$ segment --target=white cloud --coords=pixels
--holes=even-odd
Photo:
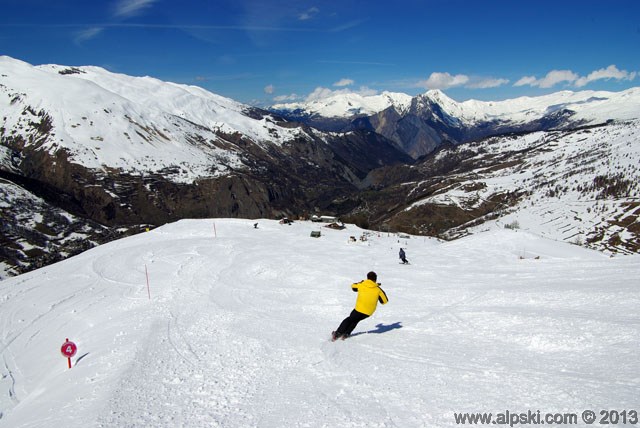
[[[378,94],[378,91],[367,87],[362,85],[356,93],[362,96],[373,96]]]
[[[580,77],[577,74],[570,70],[551,70],[544,78],[538,79],[532,76],[527,76],[520,79],[513,86],[522,86],[526,85],[530,86],[534,86],[542,88],[550,88],[564,82],[573,83]]]
[[[88,29],[81,31],[75,34],[74,40],[76,44],[81,44],[86,41],[92,39],[100,34],[105,29],[102,27],[93,27]]]
[[[307,96],[305,100],[307,102],[315,101],[325,99],[334,95],[350,93],[351,91],[347,89],[337,90],[332,90],[328,88],[320,87],[316,87],[314,91]]]
[[[119,0],[115,6],[114,16],[118,17],[127,18],[139,14],[142,10],[152,6],[152,4],[159,0]]]
[[[306,11],[299,14],[298,19],[302,21],[312,19],[319,11],[320,10],[316,7],[312,7]]]
[[[415,86],[422,87],[429,89],[447,89],[453,87],[460,86],[464,85],[469,82],[469,77],[463,74],[453,75],[447,72],[443,73],[439,72],[433,72],[427,80],[419,81]]]
[[[485,89],[498,87],[509,83],[509,79],[497,78],[482,78],[484,79],[474,80],[469,84],[466,87],[473,89]]]
[[[541,88],[550,88],[558,84],[563,82],[572,83],[576,81],[579,77],[577,74],[570,70],[553,70],[547,74],[544,78],[537,82],[537,86]]]
[[[603,79],[607,80],[611,79],[620,80],[634,80],[637,74],[636,72],[629,72],[625,70],[619,70],[615,65],[611,65],[606,68],[593,71],[587,76],[578,78],[574,84],[578,87],[582,87],[594,81]]]
[[[538,79],[533,76],[527,76],[523,77],[516,82],[513,86],[534,86],[542,88],[549,88],[561,83],[567,83],[579,88],[585,86],[590,83],[599,80],[608,79],[621,80],[634,80],[638,73],[636,72],[629,72],[625,70],[619,70],[615,65],[611,65],[606,68],[593,71],[586,76],[581,76],[570,70],[551,70],[545,77]]]
[[[310,94],[306,97],[305,102],[309,102],[323,100],[332,96],[337,95],[352,94],[356,94],[362,96],[370,96],[377,95],[379,91],[372,89],[365,86],[361,86],[356,92],[350,89],[344,89],[334,90],[327,88],[322,87],[318,87]]]
[[[343,78],[333,84],[333,86],[340,87],[349,86],[354,84],[355,83],[354,80],[346,78]]]
[[[534,76],[525,76],[518,80],[514,85],[516,87],[528,85],[529,86],[534,86],[537,80]]]
[[[282,95],[274,97],[273,99],[277,102],[294,101],[298,100],[300,98],[297,94],[293,93],[293,94],[286,95]]]
[[[273,85],[271,83],[264,88],[264,92],[267,94],[271,94],[273,93],[275,89]]]
[[[462,74],[453,75],[447,72],[433,72],[427,79],[415,83],[414,86],[429,89],[445,89],[463,86],[470,89],[485,89],[498,87],[509,83],[509,79],[486,77],[470,76]]]

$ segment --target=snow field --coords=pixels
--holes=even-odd
[[[537,237],[522,231],[495,230],[448,243],[421,237],[402,239],[395,235],[372,233],[367,241],[348,242],[365,232],[349,224],[344,231],[329,230],[315,223],[297,222],[290,226],[271,221],[255,220],[185,220],[99,247],[55,265],[0,282],[0,414],[0,427],[90,426],[173,427],[455,427],[454,412],[544,411],[581,413],[584,409],[639,409],[640,363],[637,357],[640,329],[638,277],[640,273],[638,256],[610,258],[594,251]],[[354,307],[350,284],[362,279],[373,269],[391,300],[358,326],[348,341],[329,342],[329,334]],[[70,371],[59,349],[66,336],[79,346]],[[399,247],[405,248],[411,265],[398,264]],[[311,230],[322,230],[322,238],[310,238]],[[147,294],[145,265],[149,275],[151,300]]]

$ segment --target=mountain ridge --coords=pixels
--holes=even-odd
[[[378,95],[363,96],[356,93],[334,94],[326,98],[292,103],[274,104],[268,109],[281,112],[298,110],[301,114],[323,116],[329,118],[334,117],[349,118],[357,115],[376,114],[392,106],[400,112],[406,112],[414,99],[421,99],[437,103],[443,107],[450,115],[461,118],[468,122],[481,121],[503,117],[515,122],[514,115],[519,119],[528,114],[537,114],[542,115],[549,110],[559,109],[561,105],[574,106],[598,101],[605,102],[609,99],[620,108],[611,112],[610,117],[592,115],[590,119],[603,121],[609,119],[624,120],[638,117],[633,105],[640,97],[640,87],[636,87],[618,92],[585,90],[581,91],[564,90],[542,96],[525,96],[497,101],[483,101],[471,99],[460,102],[454,100],[441,90],[433,89],[414,96],[402,93],[390,93],[385,91]],[[358,98],[362,104],[362,111],[355,114],[347,108],[350,98]],[[402,101],[394,103],[380,103],[381,95],[392,94]],[[628,99],[628,103],[621,108],[620,99]],[[602,110],[602,106],[597,106],[598,111]]]
[[[517,132],[527,132],[560,128],[573,128],[584,125],[602,123],[613,120],[627,120],[639,118],[638,106],[640,102],[640,88],[632,88],[621,92],[591,91],[562,91],[538,97],[524,97],[500,101],[483,101],[471,100],[456,102],[440,90],[431,90],[411,98],[409,106],[400,110],[392,105],[384,106],[372,114],[351,115],[348,110],[334,111],[327,118],[318,113],[324,110],[319,100],[307,107],[303,104],[298,105],[296,110],[290,111],[281,108],[272,110],[285,117],[302,122],[321,129],[332,130],[368,129],[383,135],[393,141],[414,159],[430,153],[445,142],[460,144],[495,135]],[[335,105],[341,105],[336,99],[347,96],[338,94],[329,99]],[[369,111],[377,110],[370,105]]]

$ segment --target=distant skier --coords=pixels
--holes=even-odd
[[[406,254],[403,248],[400,248],[399,253],[399,257],[401,260],[403,265],[404,264],[408,264],[409,262],[406,257]]]
[[[354,283],[351,287],[353,291],[358,293],[355,308],[348,317],[344,319],[336,331],[332,331],[332,341],[342,338],[343,340],[349,337],[359,322],[369,317],[375,312],[378,302],[385,305],[389,300],[377,281],[377,274],[374,272],[368,272],[367,279],[358,283]]]

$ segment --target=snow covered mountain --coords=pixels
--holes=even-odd
[[[271,106],[269,110],[291,121],[300,122],[320,130],[332,132],[347,132],[357,128],[352,123],[356,118],[367,117],[388,109],[399,114],[405,114],[411,103],[413,97],[400,93],[384,92],[381,94],[368,96],[355,93],[343,93],[335,94],[325,98],[304,102],[278,104]]]
[[[260,428],[457,427],[464,412],[492,413],[496,419],[499,412],[570,415],[580,421],[584,410],[638,409],[640,320],[639,255],[610,258],[600,253],[517,230],[497,228],[452,242],[367,231],[348,224],[346,230],[333,230],[305,221],[283,226],[272,220],[253,221],[233,219],[185,220],[100,246],[60,263],[0,282],[0,427],[189,427]],[[369,270],[375,270],[390,301],[357,326],[351,338],[333,343],[327,338],[355,304],[350,284],[363,278]],[[59,350],[67,338],[78,346],[70,370]],[[405,247],[411,265],[398,264],[398,247]],[[319,239],[309,237],[311,231],[322,231]],[[350,236],[366,238],[351,243]]]
[[[374,222],[382,221],[391,229],[451,238],[483,230],[497,222],[502,227],[521,229],[552,239],[589,247],[613,254],[640,253],[640,119],[571,130],[543,131],[491,138],[458,146],[451,145],[413,165],[381,168],[370,173],[367,183],[379,193],[366,200],[367,211],[360,212]]]
[[[357,117],[346,132],[327,132],[284,120],[276,114],[246,106],[195,87],[112,73],[96,67],[35,66],[7,57],[0,57],[0,243],[0,277],[22,273],[124,235],[179,219],[223,217],[268,218],[307,216],[313,213],[340,215],[361,225],[451,237],[467,234],[476,225],[511,215],[535,202],[544,211],[526,214],[528,230],[614,253],[639,252],[636,212],[639,178],[633,166],[639,163],[637,135],[639,108],[637,88],[617,94],[585,92],[494,103],[457,103],[436,90],[411,99],[388,93],[366,106],[363,100],[349,100],[359,113],[389,106],[375,115]],[[510,177],[502,187],[490,185],[502,172]],[[577,220],[566,223],[556,220],[575,211]],[[506,132],[510,135],[482,141],[485,136]],[[460,189],[470,193],[461,204]],[[576,181],[575,185],[564,184],[568,176]],[[589,192],[591,201],[579,199]],[[622,156],[629,162],[612,162]]]
[[[263,148],[304,136],[300,128],[285,128],[277,125],[274,118],[265,116],[258,119],[250,117],[246,106],[195,87],[174,84],[147,77],[133,77],[112,73],[98,67],[67,67],[54,65],[34,66],[5,56],[0,58],[0,88],[3,116],[3,138],[22,136],[29,145],[37,144],[39,149],[54,153],[62,150],[68,153],[70,162],[89,168],[103,170],[118,169],[125,173],[162,173],[176,182],[191,182],[197,178],[221,176],[243,166],[243,152],[223,140],[224,136],[239,136]]]
[[[471,100],[459,103],[448,97],[441,90],[432,90],[412,98],[394,93],[397,103],[370,103],[364,111],[374,112],[370,114],[363,113],[353,114],[350,109],[336,107],[348,105],[349,95],[337,95],[327,99],[325,104],[318,100],[308,104],[285,106],[273,106],[274,110],[288,118],[305,122],[321,128],[358,129],[370,129],[394,141],[406,152],[415,158],[428,154],[446,142],[458,144],[502,133],[572,128],[581,125],[603,123],[612,120],[626,120],[640,118],[640,88],[633,88],[622,92],[586,91],[577,92],[565,91],[539,97],[523,97],[509,100],[490,102]]]
[[[64,152],[70,162],[86,168],[105,172],[117,170],[125,174],[160,174],[174,183],[192,183],[203,178],[227,176],[252,167],[251,155],[271,156],[283,147],[296,141],[313,142],[326,138],[297,126],[292,126],[269,114],[193,86],[180,85],[147,77],[135,77],[112,73],[97,67],[69,67],[54,65],[33,66],[3,55],[0,59],[0,86],[2,118],[3,157],[10,156],[7,147],[10,140],[19,150],[29,146],[56,156]]]
[[[459,103],[446,96],[441,90],[431,90],[417,97],[424,104],[437,104],[449,116],[468,126],[496,121],[514,124],[524,124],[540,120],[549,115],[559,111],[572,111],[571,120],[584,124],[603,123],[609,120],[625,120],[639,118],[640,88],[633,88],[620,92],[592,91],[582,91],[578,92],[564,91],[538,97],[523,97],[501,101],[488,102],[484,101],[470,100]]]
[[[304,102],[277,104],[270,106],[272,110],[310,116],[320,116],[328,118],[352,118],[356,116],[371,116],[391,107],[402,115],[408,113],[414,102],[419,105],[436,105],[449,116],[467,125],[471,125],[483,122],[497,121],[516,123],[528,123],[560,110],[572,110],[575,120],[589,122],[603,122],[610,119],[621,120],[638,118],[638,103],[640,99],[640,88],[632,88],[621,92],[591,91],[563,91],[539,97],[523,97],[500,101],[487,101],[469,100],[462,102],[455,101],[440,90],[431,90],[414,97],[401,93],[384,92],[378,95],[364,96],[356,93],[336,94],[326,98]]]
[[[46,251],[51,237],[65,242],[68,238],[57,233],[66,222],[53,222],[43,213],[31,219],[36,235],[30,233],[18,220],[26,215],[27,200],[38,199],[36,206],[52,206],[68,218],[83,218],[102,225],[139,229],[140,225],[159,224],[186,217],[234,216],[251,217],[273,217],[294,212],[300,213],[328,205],[336,196],[356,190],[360,179],[372,169],[381,165],[409,160],[407,155],[385,138],[369,131],[329,134],[286,122],[271,114],[210,93],[200,88],[160,81],[149,77],[135,77],[112,73],[97,67],[35,66],[2,55],[0,63],[0,176],[2,180],[6,221],[0,234],[3,242],[11,243],[14,263],[31,263],[37,253]],[[30,198],[10,198],[6,195],[24,192],[32,193]],[[103,234],[97,227],[95,237]]]
[[[351,118],[355,116],[369,116],[391,107],[397,110],[401,113],[406,111],[409,107],[411,103],[412,97],[408,94],[388,92],[387,91],[376,95],[363,95],[355,93],[335,94],[326,98],[304,102],[286,103],[271,105],[271,109],[277,111],[309,116],[318,116],[328,118]]]

